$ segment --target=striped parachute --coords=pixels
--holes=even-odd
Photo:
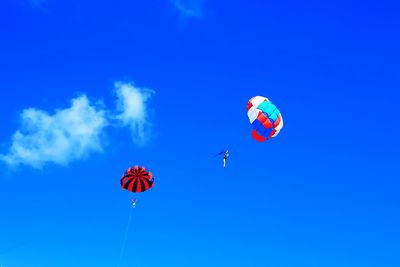
[[[123,175],[120,181],[121,185],[122,188],[132,192],[137,192],[135,193],[143,192],[153,187],[154,183],[153,174],[144,167],[134,166],[136,167],[131,168],[131,167],[127,169],[125,173]]]
[[[248,117],[253,128],[252,133],[253,138],[260,142],[265,141],[278,135],[283,126],[283,119],[280,112],[274,104],[267,98],[260,96],[255,96],[248,101],[247,111]]]

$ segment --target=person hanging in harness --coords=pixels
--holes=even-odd
[[[132,207],[135,208],[137,204],[137,200],[138,199],[134,198],[132,200]]]
[[[223,167],[225,168],[226,167],[226,163],[229,156],[229,152],[227,149],[224,154],[223,161]]]
[[[223,155],[223,167],[226,167],[226,163],[229,156],[229,152],[228,150],[224,150],[218,153],[219,154],[214,155],[214,157]]]

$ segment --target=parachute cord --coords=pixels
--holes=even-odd
[[[120,267],[123,257],[126,245],[127,237],[128,235],[131,222],[134,208],[131,207],[131,208],[127,224],[125,232],[121,249],[119,258],[118,265],[116,266]]]

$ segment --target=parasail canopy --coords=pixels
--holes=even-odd
[[[268,140],[277,136],[281,130],[283,126],[283,120],[282,116],[280,112],[277,108],[268,98],[261,96],[255,96],[248,101],[247,112],[248,117],[251,124],[253,128],[252,133],[253,138],[260,142]]]
[[[149,171],[144,167],[135,166],[132,168],[128,168],[121,178],[120,182],[122,188],[132,192],[137,192],[135,193],[143,192],[153,187],[154,183],[154,179],[152,173]]]

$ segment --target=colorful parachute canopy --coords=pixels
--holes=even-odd
[[[272,102],[267,98],[260,96],[255,96],[248,101],[247,111],[248,117],[253,128],[252,133],[253,138],[260,142],[265,141],[278,135],[283,126],[283,119],[280,112]]]
[[[144,167],[135,166],[134,168],[128,168],[120,180],[122,188],[132,192],[143,192],[149,189],[154,186],[154,181],[152,173],[150,172]]]

